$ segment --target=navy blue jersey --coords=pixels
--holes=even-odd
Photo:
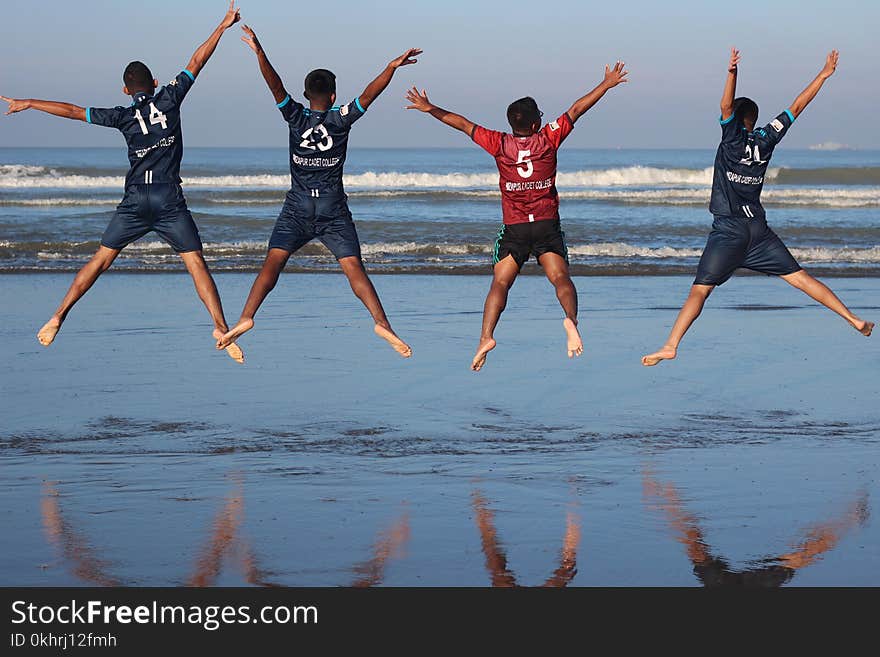
[[[346,157],[348,135],[353,123],[365,113],[357,98],[346,105],[337,106],[325,111],[310,110],[287,96],[278,106],[284,119],[289,124],[291,184],[291,189],[317,196],[321,194],[329,195],[344,193],[343,180],[343,169]]]
[[[710,212],[715,215],[748,218],[765,218],[765,212],[760,199],[767,169],[775,147],[779,143],[794,121],[794,117],[789,110],[785,110],[766,126],[749,132],[735,114],[721,122],[722,138],[716,154]]]
[[[128,146],[130,169],[126,177],[126,187],[132,184],[172,183],[177,185],[181,182],[179,173],[183,152],[183,145],[180,116],[180,106],[195,80],[194,75],[185,69],[172,81],[152,95],[145,92],[139,92],[133,96],[133,102],[129,107],[101,108],[86,108],[86,119],[89,123],[118,129],[124,136]]]

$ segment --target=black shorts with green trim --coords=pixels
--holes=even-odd
[[[498,263],[509,255],[513,257],[520,269],[532,254],[539,260],[541,256],[547,253],[554,253],[565,259],[568,264],[568,252],[564,233],[559,219],[552,219],[516,224],[504,224],[499,231],[494,244],[493,257],[493,265]]]

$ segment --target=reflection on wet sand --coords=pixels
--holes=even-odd
[[[508,567],[506,554],[498,536],[494,521],[494,513],[489,507],[488,502],[477,489],[472,495],[472,502],[476,521],[481,537],[482,550],[485,556],[485,563],[493,587],[519,587],[515,575]],[[547,587],[565,587],[572,581],[577,572],[576,562],[577,550],[580,540],[580,521],[574,512],[568,511],[566,519],[566,528],[558,567],[542,586]]]
[[[243,516],[243,493],[241,481],[237,481],[234,489],[214,518],[210,539],[201,552],[192,575],[186,583],[187,586],[200,587],[210,586],[215,582],[222,570],[224,557],[233,550],[237,542],[238,535]]]
[[[735,571],[724,558],[713,554],[711,548],[705,540],[697,517],[687,511],[679,493],[674,485],[658,481],[648,469],[643,474],[643,496],[648,507],[663,512],[677,541],[683,544],[696,576],[704,586],[777,587],[789,582],[799,569],[809,566],[825,553],[833,549],[847,532],[867,521],[869,513],[867,493],[861,493],[836,517],[808,528],[803,539],[789,552],[757,561],[753,567]]]
[[[353,570],[361,576],[352,583],[352,587],[368,587],[377,585],[382,582],[387,562],[392,558],[396,558],[401,555],[404,547],[410,537],[410,530],[408,514],[404,513],[389,530],[380,534],[374,546],[373,556],[367,561],[355,566]]]
[[[224,563],[233,558],[247,583],[257,586],[282,586],[268,580],[269,574],[263,570],[248,538],[241,531],[244,514],[243,483],[236,477],[232,490],[212,521],[209,536],[197,559],[192,574],[185,579],[186,586],[201,587],[214,585],[223,571]],[[123,586],[123,581],[106,573],[109,563],[99,558],[96,549],[72,525],[63,515],[56,486],[48,483],[43,486],[41,514],[49,542],[59,549],[64,559],[70,564],[73,574],[88,583],[101,586]],[[410,534],[408,513],[404,512],[389,529],[378,533],[371,558],[351,568],[357,575],[351,587],[367,587],[381,585],[388,562],[401,556]]]
[[[42,487],[41,512],[44,529],[50,543],[59,549],[64,559],[70,563],[73,573],[87,583],[100,586],[118,586],[122,584],[120,580],[106,573],[109,563],[98,558],[95,548],[90,545],[87,539],[77,532],[63,516],[59,500],[60,496],[53,482],[44,482]]]

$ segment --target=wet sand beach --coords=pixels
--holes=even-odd
[[[11,274],[0,276],[0,299],[7,318],[0,435],[0,582],[6,585],[586,586],[597,585],[880,585],[880,527],[874,510],[880,495],[880,406],[875,382],[880,346],[779,280],[739,276],[716,292],[674,362],[644,369],[638,359],[661,345],[691,282],[689,277],[578,277],[585,353],[579,360],[567,359],[561,315],[547,280],[531,275],[517,282],[484,371],[469,372],[489,276],[377,275],[375,282],[395,329],[414,347],[413,359],[403,360],[373,335],[371,321],[340,274],[285,274],[242,342],[248,361],[241,367],[212,347],[211,328],[186,274],[117,274],[104,276],[73,312],[53,345],[44,350],[34,337],[69,283],[69,274]],[[862,317],[877,320],[880,278],[837,278],[830,285]],[[230,321],[235,321],[253,275],[224,273],[216,277]]]

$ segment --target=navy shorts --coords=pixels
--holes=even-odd
[[[782,276],[794,273],[802,269],[781,240],[768,226],[765,219],[757,218],[752,219],[716,216],[713,223],[713,227],[699,263],[694,284],[701,285],[721,285],[729,279],[737,268],[745,268],[769,275]]]
[[[103,246],[114,249],[122,249],[153,230],[178,253],[202,250],[202,244],[197,227],[187,207],[181,186],[177,184],[155,183],[157,184],[135,184],[127,188],[123,199],[106,229],[100,242]]]
[[[315,238],[321,241],[337,259],[354,256],[360,258],[361,254],[359,238],[344,194],[325,197],[315,197],[290,191],[287,195],[284,205],[277,220],[269,242],[269,249],[281,249],[293,253]]]
[[[554,253],[564,258],[568,263],[568,253],[564,233],[561,229],[560,219],[513,224],[504,224],[498,232],[493,251],[493,265],[498,263],[510,254],[513,258],[520,269],[532,254],[538,259],[546,253]]]

